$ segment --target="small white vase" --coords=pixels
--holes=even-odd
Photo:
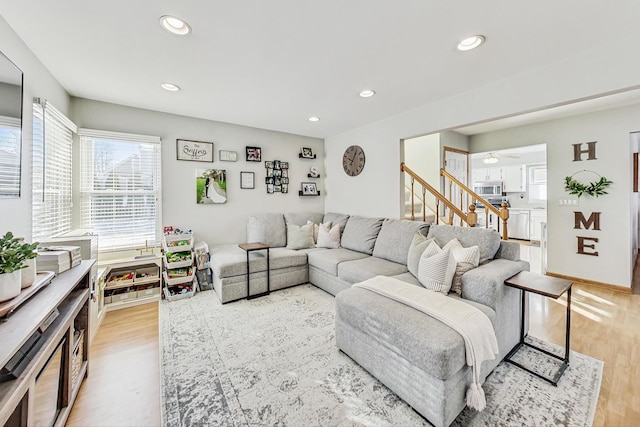
[[[36,279],[36,259],[35,258],[24,261],[24,263],[28,266],[20,270],[22,271],[21,286],[22,289],[32,286]]]
[[[11,273],[4,273],[0,274],[0,302],[6,301],[11,299],[19,295],[21,291],[21,276],[22,270],[18,270]]]

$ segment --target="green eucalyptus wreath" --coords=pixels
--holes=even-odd
[[[584,170],[576,173],[570,176],[565,177],[565,185],[564,189],[571,195],[576,195],[578,198],[585,194],[596,197],[607,193],[606,188],[614,182],[608,180],[604,177],[592,171],[588,171]],[[598,181],[585,184],[577,181],[573,176],[581,172],[592,172],[600,177]]]

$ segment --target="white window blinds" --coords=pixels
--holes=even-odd
[[[49,103],[34,97],[33,112],[33,220],[32,232],[33,240],[40,241],[48,239],[71,230],[72,206],[72,134],[77,131],[76,125]]]
[[[21,142],[21,123],[20,119],[10,117],[0,116],[0,198],[9,197],[20,197],[20,192]]]
[[[99,237],[99,250],[117,250],[143,247],[147,243],[159,242],[161,235],[161,150],[159,137],[117,133],[80,128],[81,162],[80,190],[81,194],[81,228],[91,228]]]

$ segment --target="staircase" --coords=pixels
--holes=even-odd
[[[431,223],[475,227],[478,223],[478,214],[476,210],[476,203],[482,204],[484,208],[480,214],[482,222],[488,229],[489,217],[493,214],[500,222],[501,239],[507,240],[509,211],[505,202],[499,210],[443,169],[440,169],[440,176],[444,178],[444,194],[433,187],[403,163],[401,163],[401,172],[406,173],[410,178],[410,184],[405,186],[405,218],[412,220],[417,219]],[[434,200],[435,206],[431,206],[427,203],[428,199]],[[427,215],[427,210],[431,210],[432,214]]]

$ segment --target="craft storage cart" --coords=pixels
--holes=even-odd
[[[196,290],[193,249],[194,243],[192,233],[183,233],[179,234],[166,234],[163,238],[163,262],[164,268],[163,272],[164,284],[163,290],[165,298],[170,301],[191,297],[195,294]]]
[[[108,264],[100,276],[99,287],[103,293],[104,307],[109,311],[157,301],[160,299],[162,278],[160,273],[162,260],[159,256],[151,256],[146,258],[113,261]]]

